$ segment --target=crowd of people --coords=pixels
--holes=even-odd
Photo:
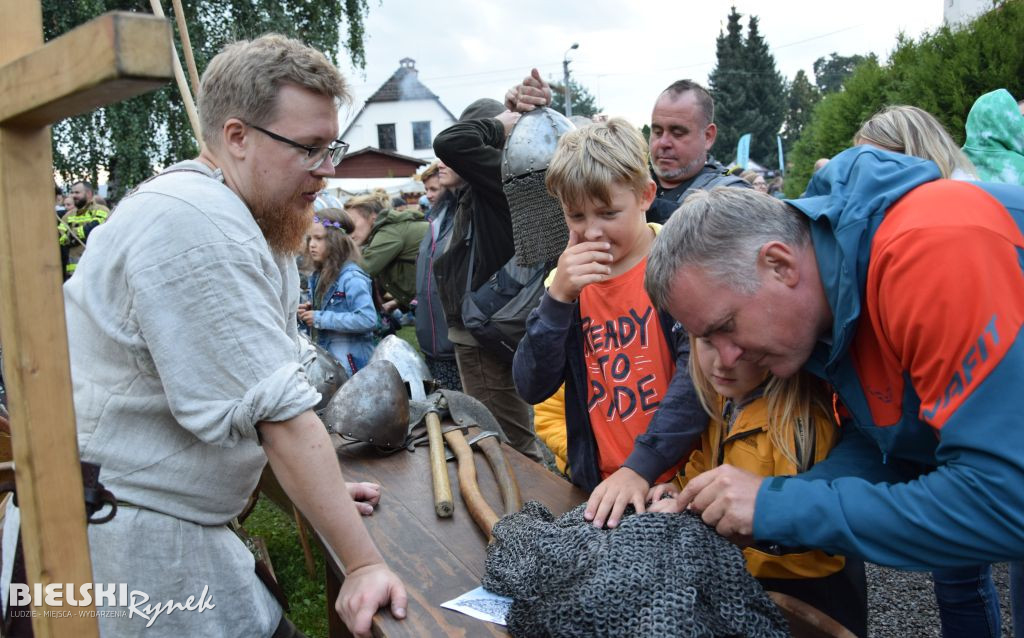
[[[635,124],[613,116],[563,134],[546,170],[545,185],[562,206],[569,239],[532,310],[515,354],[491,348],[466,328],[464,297],[484,285],[516,254],[512,218],[501,180],[502,147],[523,114],[551,103],[551,89],[534,70],[499,100],[479,99],[433,141],[438,160],[421,174],[428,208],[396,206],[384,193],[371,193],[313,211],[313,203],[344,154],[336,112],[350,96],[344,78],[322,55],[291,39],[266,36],[231,45],[212,60],[203,77],[199,107],[205,148],[199,158],[173,165],[126,197],[111,216],[83,182],[72,189],[74,207],[59,222],[61,244],[68,246],[65,300],[82,460],[102,465],[101,481],[119,497],[118,517],[89,529],[96,582],[128,582],[157,599],[174,599],[212,582],[233,595],[213,613],[169,616],[166,635],[211,635],[214,626],[244,635],[296,635],[280,607],[254,573],[246,549],[224,526],[243,506],[265,463],[346,566],[347,576],[335,608],[354,633],[364,635],[379,606],[403,618],[407,595],[360,522],[353,500],[374,505],[381,494],[374,484],[345,484],[293,346],[300,327],[354,373],[367,363],[385,316],[412,315],[419,346],[438,384],[476,396],[493,413],[512,446],[538,463],[551,456],[568,479],[590,494],[585,516],[597,527],[619,526],[628,508],[671,515],[690,509],[743,548],[748,570],[767,588],[797,597],[830,615],[860,637],[868,633],[864,561],[933,572],[944,636],[999,636],[999,614],[988,565],[1024,559],[1024,445],[1016,387],[1024,371],[1024,273],[1024,114],[1005,89],[982,96],[972,110],[962,151],[934,117],[916,106],[890,106],[863,123],[850,148],[820,166],[800,199],[781,200],[761,174],[735,175],[711,155],[717,131],[711,94],[689,79],[673,82],[654,98],[648,141]],[[137,634],[132,620],[103,618],[104,636]],[[1024,602],[1024,569],[1014,561],[1014,601]],[[296,254],[308,274],[308,298],[301,300]]]

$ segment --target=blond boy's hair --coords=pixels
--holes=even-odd
[[[641,200],[651,179],[648,167],[648,147],[638,130],[623,118],[613,118],[606,121],[571,131],[562,136],[546,172],[546,185],[549,192],[565,206],[579,206],[589,200],[596,200],[605,205],[611,205],[610,185],[615,184],[628,188]]]

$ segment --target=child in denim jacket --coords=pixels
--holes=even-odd
[[[376,342],[374,332],[377,325],[377,313],[373,301],[371,280],[358,264],[360,252],[350,235],[354,226],[343,210],[331,208],[320,211],[315,215],[310,229],[307,248],[309,257],[314,266],[309,285],[311,302],[300,304],[298,314],[300,321],[307,326],[313,341],[327,350],[352,373],[364,366],[370,358]]]

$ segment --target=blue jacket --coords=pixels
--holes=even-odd
[[[842,439],[827,459],[798,477],[767,479],[757,494],[754,521],[754,538],[792,546],[809,546],[906,569],[973,565],[1024,557],[1024,342],[1019,333],[1024,321],[1024,236],[1024,188],[942,180],[934,163],[867,147],[844,151],[813,177],[805,198],[788,201],[811,220],[811,234],[820,275],[834,319],[830,338],[821,340],[804,368],[832,383],[840,399],[844,423]]]
[[[337,279],[327,290],[321,303],[323,308],[313,313],[313,326],[316,330],[318,345],[326,349],[353,373],[365,365],[372,353],[376,342],[374,331],[377,324],[377,314],[373,303],[370,278],[359,266],[349,261],[342,268]],[[315,291],[318,284],[319,270],[310,277],[310,290]]]
[[[545,293],[540,304],[528,317],[525,336],[518,346],[513,363],[513,376],[517,391],[523,399],[532,404],[540,403],[555,393],[564,381],[568,468],[572,482],[589,493],[601,483],[597,445],[591,428],[587,406],[588,397],[581,320],[578,303],[563,304]],[[689,338],[683,329],[666,313],[660,311],[659,318],[670,350],[676,353],[675,371],[665,395],[644,433],[636,438],[633,450],[623,465],[634,470],[652,484],[660,475],[685,458],[692,449],[707,426],[708,418],[699,401],[688,372]]]

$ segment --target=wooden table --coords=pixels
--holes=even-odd
[[[508,636],[504,628],[439,606],[439,605],[479,586],[485,570],[486,539],[467,513],[458,490],[455,461],[448,463],[456,510],[451,519],[439,519],[434,512],[427,448],[381,456],[359,444],[342,448],[338,456],[347,481],[374,481],[383,487],[382,501],[372,516],[362,518],[389,565],[402,579],[409,595],[406,620],[396,621],[386,610],[375,615],[373,623],[373,636],[399,637],[456,636]],[[524,501],[539,500],[557,516],[586,500],[586,494],[509,447],[502,447],[516,474]],[[786,595],[770,593],[789,622],[792,635],[797,638],[853,638],[847,630],[817,610]],[[333,609],[344,574],[337,557],[321,542],[326,559],[327,601],[330,637],[335,638],[351,636]],[[494,477],[482,454],[474,454],[479,484],[484,496],[499,515],[504,511]],[[261,482],[261,491],[289,512],[292,505],[268,468]]]
[[[434,511],[427,447],[382,457],[358,443],[340,449],[338,457],[347,481],[373,481],[383,487],[380,504],[372,516],[363,518],[370,533],[390,567],[403,580],[409,595],[406,620],[397,621],[386,610],[375,615],[373,631],[375,636],[506,636],[505,628],[443,608],[439,605],[479,586],[485,571],[486,539],[469,515],[459,493],[455,461],[449,462],[448,467],[455,503],[455,514],[449,519],[438,518]],[[504,444],[503,449],[516,475],[524,501],[533,500],[541,502],[557,515],[587,500],[584,492]],[[336,557],[327,550],[327,595],[331,637],[350,635],[332,609],[344,574]],[[481,492],[500,517],[504,509],[492,471],[481,453],[474,454]]]

